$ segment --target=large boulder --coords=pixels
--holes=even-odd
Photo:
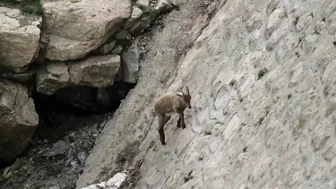
[[[27,87],[7,80],[1,80],[0,83],[0,132],[0,162],[12,161],[20,154],[27,145],[30,139],[33,134],[38,123],[38,116],[35,110],[34,104],[32,99],[28,97],[28,92]]]
[[[42,93],[44,94],[51,95],[53,94],[59,89],[67,86],[70,77],[67,65],[63,62],[59,62],[55,61],[56,62],[51,62],[47,63],[47,65],[41,67],[39,71],[37,73],[36,81],[37,91]]]
[[[44,15],[44,31],[42,40],[45,44],[45,57],[51,60],[59,60],[63,61],[68,60],[72,60],[82,58],[90,52],[102,45],[117,29],[122,22],[130,16],[131,12],[131,1],[117,0],[80,0],[73,2],[66,0],[61,0],[59,1],[46,1],[43,3]]]
[[[0,60],[0,73],[13,71],[18,73],[26,70],[28,66],[36,57],[38,53],[39,45],[40,33],[41,17],[32,15],[22,15],[19,9],[15,9],[3,7],[0,7]]]
[[[115,77],[119,70],[120,64],[120,55],[107,55],[105,56],[96,56],[90,57],[86,59],[77,61],[72,61],[68,63],[69,70],[70,76],[70,83],[77,85],[95,87],[104,87],[112,85]]]

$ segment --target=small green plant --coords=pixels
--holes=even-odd
[[[292,94],[288,94],[287,98],[290,99],[292,96]]]
[[[264,76],[267,72],[267,69],[265,68],[261,70],[258,72],[258,80]]]
[[[43,10],[42,5],[40,0],[23,0],[25,1],[21,1],[21,5],[20,8],[23,13],[34,14],[38,15],[42,15],[43,14]]]
[[[22,13],[32,14],[41,15],[43,14],[43,10],[41,0],[20,0],[22,1],[16,0],[4,0],[4,2],[14,5],[19,7]]]

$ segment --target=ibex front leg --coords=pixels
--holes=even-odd
[[[177,126],[179,129],[182,125],[183,130],[186,126],[184,120],[184,114],[183,110],[178,110],[177,113],[179,114],[179,118],[177,124]]]
[[[166,120],[166,119],[165,115],[158,115],[158,130],[160,138],[160,140],[162,144],[162,145],[166,145],[165,140],[164,127]]]
[[[170,120],[171,116],[165,116],[165,119],[164,124],[165,124]]]

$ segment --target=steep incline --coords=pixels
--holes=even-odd
[[[336,89],[336,44],[335,40],[336,2],[331,0],[317,1],[252,0],[229,0],[219,4],[219,9],[210,23],[188,51],[181,64],[177,65],[172,59],[162,60],[168,56],[166,52],[175,53],[176,48],[154,40],[158,48],[155,58],[151,59],[151,64],[157,73],[152,75],[152,80],[144,78],[125,102],[119,112],[106,128],[94,151],[87,162],[87,169],[82,178],[97,179],[93,174],[103,164],[115,171],[117,152],[134,147],[142,152],[136,159],[146,156],[140,169],[141,176],[136,188],[218,188],[293,188],[335,188],[336,180],[336,158],[335,135],[336,103],[335,99]],[[157,98],[156,93],[163,94],[166,88],[170,91],[174,91],[184,84],[188,84],[192,97],[193,110],[186,112],[186,130],[178,129],[175,125],[177,118],[171,119],[166,126],[166,138],[167,146],[160,145],[152,110],[152,100]],[[140,141],[140,145],[123,148],[135,140]],[[183,35],[182,28],[172,28],[174,24],[166,26]],[[187,11],[187,6],[193,6],[193,2],[189,1],[181,10]],[[193,37],[174,43],[187,44]],[[179,66],[176,76],[172,66]],[[159,80],[169,86],[160,85]],[[176,37],[170,40],[185,39]]]
[[[111,177],[118,171],[125,169],[136,162],[144,156],[141,154],[135,159],[138,152],[145,152],[148,147],[147,141],[143,142],[148,133],[157,133],[155,123],[154,125],[153,103],[160,95],[166,91],[168,87],[173,81],[181,60],[183,60],[188,49],[192,46],[194,42],[209,22],[211,15],[219,4],[219,2],[212,0],[175,0],[174,3],[180,7],[180,11],[174,11],[155,24],[160,24],[159,27],[155,27],[145,36],[140,39],[148,44],[145,48],[149,50],[145,58],[140,62],[141,68],[139,80],[135,88],[129,92],[128,96],[125,101],[121,104],[119,110],[114,114],[114,118],[107,123],[101,135],[97,141],[95,147],[86,161],[86,168],[77,183],[77,188],[93,183],[106,180]],[[156,136],[152,139],[156,141]]]

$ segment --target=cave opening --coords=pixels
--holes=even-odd
[[[31,95],[35,105],[35,109],[39,117],[39,123],[32,137],[30,142],[18,158],[28,157],[40,145],[53,144],[67,137],[68,143],[73,142],[76,140],[83,140],[76,136],[71,137],[67,136],[72,132],[76,134],[77,130],[84,129],[88,127],[98,127],[92,129],[102,130],[101,123],[110,119],[113,115],[115,111],[119,108],[121,101],[125,99],[130,90],[134,88],[136,84],[119,81],[108,87],[100,88],[91,87],[75,86],[59,89],[55,94],[51,95],[42,94],[34,89]],[[15,161],[11,162],[0,162],[0,169],[1,169],[11,166]],[[93,142],[94,144],[95,137],[91,137]],[[88,141],[78,141],[84,143]],[[94,147],[92,143],[90,147]]]
[[[103,117],[107,115],[112,115],[119,107],[122,100],[125,99],[129,91],[134,88],[135,84],[119,81],[111,86],[102,88],[89,87],[85,86],[76,86],[59,89],[54,95],[47,95],[40,93],[35,90],[32,95],[34,102],[36,111],[39,116],[40,122],[37,131],[44,129],[56,129],[64,131],[80,128],[80,125],[73,125],[69,128],[62,128],[62,124],[68,120],[64,118],[87,119],[91,117]]]

